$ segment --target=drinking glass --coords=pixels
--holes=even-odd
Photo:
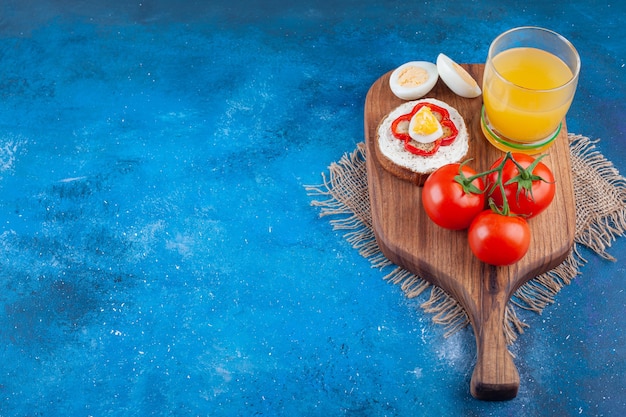
[[[483,106],[481,114],[481,127],[488,141],[501,150],[534,154],[547,150],[559,134],[575,93],[581,65],[579,56],[573,45],[565,37],[547,29],[536,27],[519,27],[507,31],[498,36],[490,45],[483,78]]]

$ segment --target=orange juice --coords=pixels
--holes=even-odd
[[[502,51],[493,57],[491,64],[486,66],[483,84],[483,97],[486,115],[493,129],[503,136],[517,141],[526,143],[539,141],[548,137],[556,131],[568,110],[574,95],[576,83],[568,83],[574,76],[571,70],[560,58],[546,51],[530,47],[517,47]]]

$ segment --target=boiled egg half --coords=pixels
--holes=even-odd
[[[411,61],[400,66],[393,71],[390,77],[390,87],[393,93],[399,98],[405,100],[414,100],[422,97],[432,90],[438,79],[438,73],[437,66],[433,63],[422,61]]]
[[[409,124],[409,136],[414,140],[421,143],[431,143],[443,136],[443,128],[436,117],[428,106],[423,106],[412,117]]]
[[[466,70],[443,53],[440,53],[437,58],[437,68],[439,75],[446,85],[456,94],[462,97],[469,98],[473,98],[477,97],[481,94],[481,90],[477,83],[474,79]]]

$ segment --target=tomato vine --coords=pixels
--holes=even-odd
[[[467,192],[477,193],[481,192],[491,196],[497,188],[502,196],[502,202],[499,206],[492,197],[488,198],[488,204],[491,210],[499,214],[507,216],[515,214],[528,217],[529,213],[512,213],[505,188],[507,186],[515,186],[516,190],[516,199],[522,194],[529,196],[534,201],[533,188],[533,182],[540,181],[551,184],[554,184],[553,180],[546,179],[539,175],[534,174],[535,169],[546,155],[541,155],[533,160],[527,167],[522,166],[515,158],[511,152],[507,152],[504,157],[499,160],[496,165],[487,170],[468,177],[464,175],[461,169],[455,179],[463,188]],[[491,185],[482,191],[471,185],[473,181],[478,178],[486,179],[496,173],[496,180],[488,183]],[[505,167],[509,161],[514,164],[518,172],[516,175],[506,180],[503,179]],[[467,160],[462,165],[467,163],[471,160]]]

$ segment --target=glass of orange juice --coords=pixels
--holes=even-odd
[[[575,94],[581,65],[579,56],[573,45],[562,36],[552,31],[537,27],[518,27],[502,33],[492,43],[489,49],[483,80],[483,106],[481,116],[481,127],[488,141],[501,150],[536,154],[548,149],[560,132],[563,121]]]

